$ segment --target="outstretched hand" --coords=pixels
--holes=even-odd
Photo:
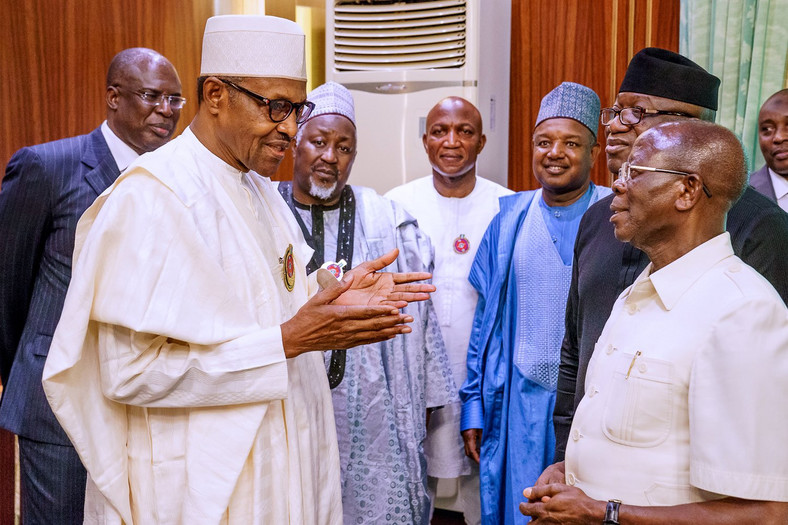
[[[399,251],[395,249],[374,260],[365,262],[348,271],[343,278],[343,282],[350,281],[350,287],[331,303],[336,305],[375,306],[385,305],[395,308],[403,308],[410,302],[423,301],[429,299],[429,293],[435,291],[435,287],[431,284],[416,282],[430,279],[432,274],[424,272],[400,273],[378,272],[395,261],[398,255]]]

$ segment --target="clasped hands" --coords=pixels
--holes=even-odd
[[[292,318],[281,325],[284,349],[287,357],[293,357],[307,351],[337,349],[344,349],[385,340],[412,331],[406,324],[413,321],[412,317],[400,312],[408,303],[427,300],[436,287],[431,284],[417,282],[431,278],[431,274],[424,272],[402,273],[379,272],[397,259],[398,253],[396,249],[377,259],[365,262],[347,272],[342,280],[333,285],[325,287],[307,301]]]
[[[565,477],[564,462],[549,465],[540,476],[535,485],[524,490],[522,495],[529,500],[519,504],[519,509],[522,514],[533,517],[531,523],[542,524],[555,524],[572,525],[591,524],[596,525],[602,521],[601,517],[604,513],[604,503],[591,499],[581,489],[565,484]]]

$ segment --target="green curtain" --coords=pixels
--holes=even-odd
[[[741,140],[747,153],[750,171],[759,168],[764,162],[758,145],[757,122],[760,106],[770,95],[786,86],[788,62],[788,0],[681,0],[680,35],[680,52],[722,79],[716,122],[734,131]]]

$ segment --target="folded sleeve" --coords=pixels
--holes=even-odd
[[[75,270],[75,279],[83,280],[80,285],[93,290],[90,322],[97,332],[101,387],[108,399],[126,404],[153,407],[214,406],[281,399],[287,394],[287,371],[278,318],[276,290],[263,291],[251,298],[228,278],[227,268],[242,268],[236,261],[241,254],[223,251],[200,234],[191,214],[175,195],[152,178],[140,174],[134,191],[124,191],[122,184],[105,203],[88,233]],[[267,306],[271,307],[269,317],[259,315]]]
[[[788,502],[788,447],[784,446],[788,430],[788,311],[774,294],[774,298],[741,301],[731,307],[714,327],[707,344],[699,351],[693,364],[689,392],[690,432],[690,482],[696,487],[711,492],[745,499]]]

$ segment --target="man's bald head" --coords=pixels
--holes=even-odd
[[[627,167],[613,184],[614,198],[610,206],[616,239],[629,243],[645,252],[657,270],[687,253],[700,244],[724,232],[727,212],[743,191],[747,182],[747,169],[743,150],[735,134],[720,126],[696,119],[664,123],[644,131],[633,144]]]
[[[121,85],[131,77],[137,75],[142,68],[149,68],[158,64],[168,66],[174,70],[174,68],[167,58],[154,50],[148,48],[136,47],[122,50],[113,57],[108,70],[106,82],[106,86]]]
[[[423,136],[423,144],[431,165],[436,184],[449,186],[461,184],[467,184],[472,190],[475,179],[475,171],[478,154],[482,151],[487,140],[482,131],[482,119],[479,111],[472,103],[460,97],[452,96],[443,99],[436,104],[427,115],[425,132]]]
[[[464,98],[456,96],[449,96],[439,101],[430,111],[427,116],[426,124],[428,128],[431,121],[435,119],[439,113],[445,112],[450,113],[467,112],[469,116],[472,116],[472,120],[477,129],[479,134],[482,134],[483,130],[482,116],[476,106]]]
[[[107,123],[114,134],[139,154],[152,151],[167,142],[174,133],[180,114],[180,104],[173,108],[174,98],[181,97],[181,83],[175,68],[166,58],[156,51],[145,48],[129,48],[118,53],[112,60],[107,73],[106,99],[107,109]]]
[[[634,150],[648,144],[659,157],[660,166],[669,166],[673,169],[697,174],[713,196],[709,201],[727,211],[743,193],[748,181],[748,173],[744,150],[738,138],[729,130],[722,126],[699,120],[686,120],[664,123],[645,132],[635,142]]]

